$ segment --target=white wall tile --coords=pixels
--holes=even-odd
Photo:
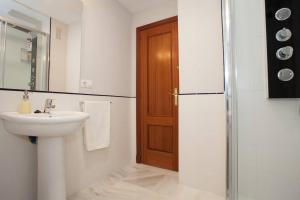
[[[82,24],[83,22],[82,39],[83,39],[82,48],[81,79],[93,81],[93,87],[90,89],[81,88],[80,91],[86,93],[131,96],[135,96],[131,90],[131,69],[130,65],[131,61],[130,53],[131,43],[131,14],[122,6],[117,1],[105,0],[89,0],[84,3]]]
[[[280,200],[284,199],[293,200],[298,200],[300,195],[299,189],[300,185],[300,174],[299,170],[300,166],[300,120],[299,111],[300,99],[267,99],[267,78],[266,73],[267,65],[266,42],[265,13],[264,1],[258,0],[234,0],[234,24],[235,62],[237,70],[238,106],[238,179],[239,197],[242,199],[265,200]]]
[[[178,3],[179,29],[179,48],[180,56],[179,60],[180,64],[180,89],[181,93],[218,93],[224,91],[223,58],[222,33],[221,5],[221,1],[217,0],[179,0]]]
[[[291,200],[297,200],[300,194],[298,189],[300,184],[300,175],[299,171],[300,165],[300,136],[299,109],[300,101],[296,99],[282,100],[266,100],[264,91],[239,91],[239,98],[238,111],[239,119],[238,123],[239,161],[238,165],[239,189],[240,195],[257,200],[279,200],[285,198]]]
[[[179,173],[181,183],[195,187],[201,190],[211,192],[225,197],[226,189],[226,125],[225,102],[224,95],[193,95],[189,96],[180,96],[180,102],[179,106],[180,111],[179,122]]]
[[[80,66],[81,58],[81,24],[82,26],[81,21],[79,21],[68,25],[68,39],[67,46],[68,44],[67,50],[68,48],[67,55],[67,59],[66,64],[67,62],[67,67],[66,71],[69,73],[66,73],[66,91],[74,93],[78,93],[79,92],[80,82],[80,70],[81,64]]]

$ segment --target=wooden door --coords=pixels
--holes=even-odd
[[[165,20],[141,27],[137,29],[137,162],[162,168],[178,171],[178,89],[179,85],[178,81],[179,77],[178,66],[178,26],[177,17],[173,17]]]

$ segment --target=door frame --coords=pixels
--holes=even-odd
[[[136,162],[141,164],[142,160],[142,154],[141,156],[142,148],[142,133],[141,106],[141,82],[142,84],[141,75],[140,52],[140,47],[139,49],[140,43],[139,36],[141,31],[154,27],[174,22],[178,22],[178,16],[174,16],[169,18],[152,23],[139,27],[136,30],[136,148],[137,152],[136,157]],[[179,153],[178,151],[177,153],[178,158],[179,157]],[[178,148],[177,147],[177,152],[178,150]]]

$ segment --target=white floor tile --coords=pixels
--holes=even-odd
[[[104,181],[100,181],[75,194],[68,198],[68,200],[224,200],[224,198],[210,193],[205,192],[179,184],[178,178],[178,174],[172,171],[157,168],[143,165],[134,165],[125,168],[122,170],[113,174]]]

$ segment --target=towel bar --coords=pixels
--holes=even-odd
[[[80,106],[84,104],[84,101],[81,101],[79,102]],[[108,101],[110,102],[111,105],[112,103],[112,101]]]

